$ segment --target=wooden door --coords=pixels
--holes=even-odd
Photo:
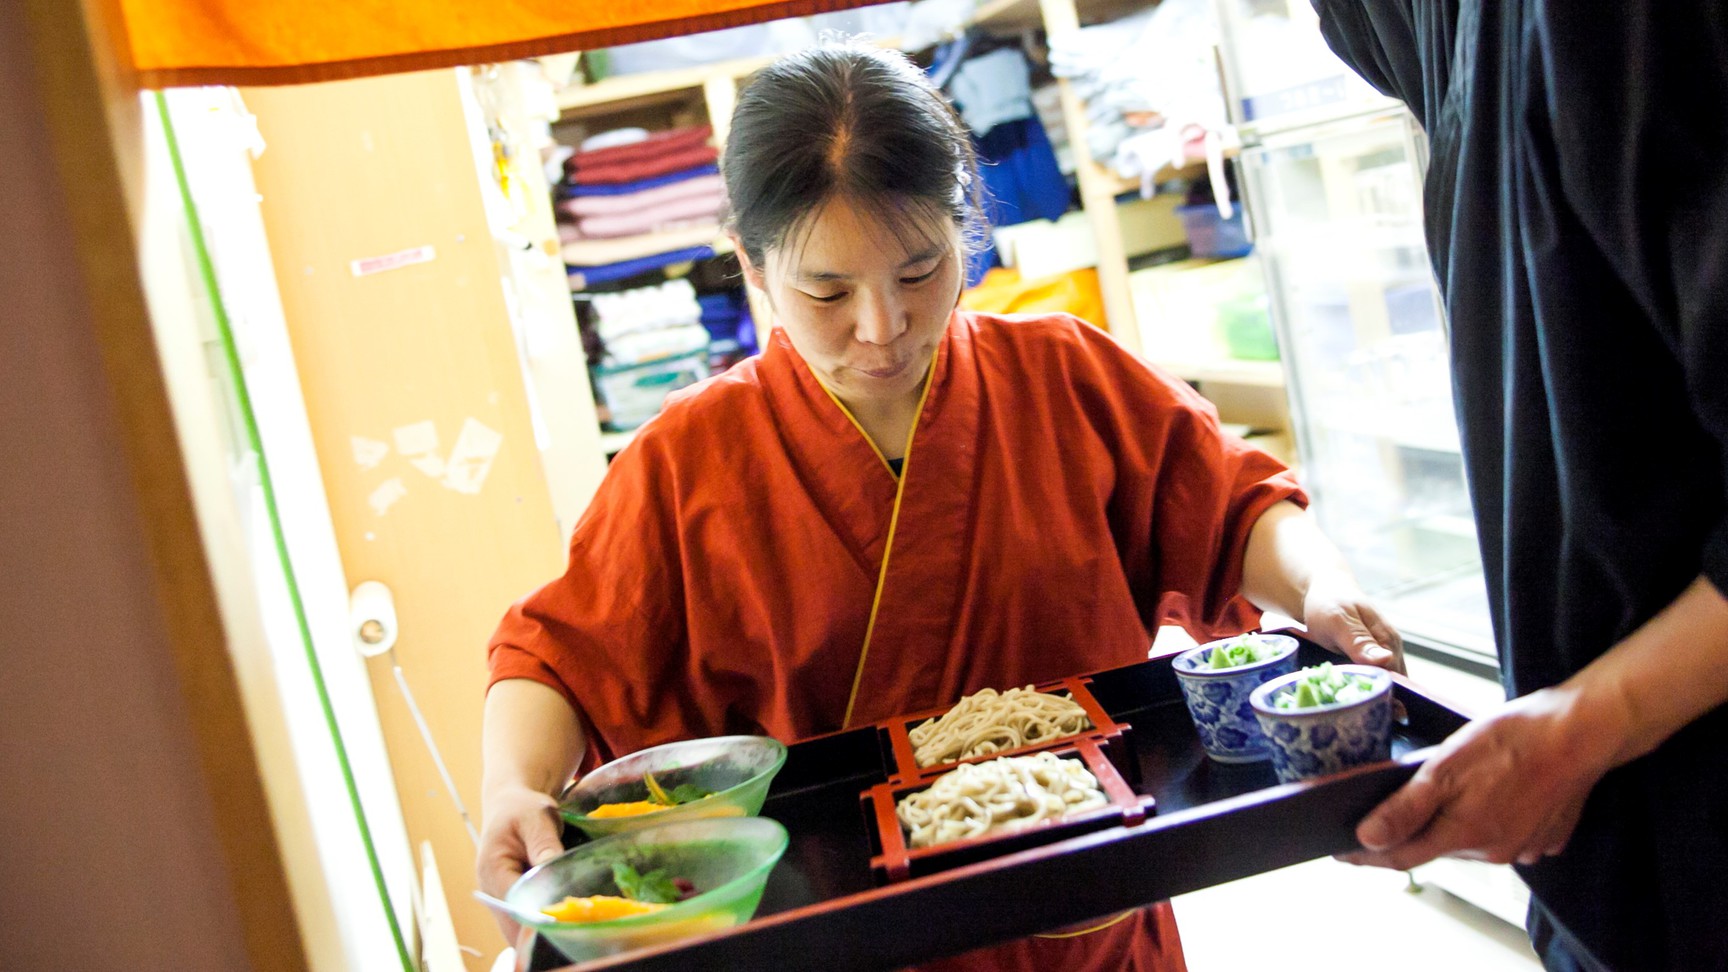
[[[345,573],[350,584],[378,580],[393,590],[401,634],[395,652],[469,811],[479,824],[480,732],[487,636],[511,602],[561,572],[564,547],[535,440],[494,242],[489,232],[456,72],[436,71],[328,84],[243,91],[268,146],[255,167],[263,214]],[[468,959],[470,969],[484,970],[504,944],[488,914],[472,899],[474,847],[393,678],[388,656],[368,662],[410,839],[434,846],[460,942],[484,953]]]

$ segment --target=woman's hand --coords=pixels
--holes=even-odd
[[[1401,636],[1380,614],[1346,571],[1318,572],[1311,580],[1303,600],[1302,617],[1310,639],[1361,664],[1371,665],[1402,673],[1405,669]]]
[[[1281,612],[1304,623],[1310,639],[1357,662],[1404,673],[1402,638],[1369,602],[1340,553],[1322,533],[1311,516],[1291,502],[1283,500],[1265,510],[1251,529],[1243,563],[1242,593],[1259,608]]]
[[[482,731],[483,770],[482,795],[483,826],[476,865],[479,888],[499,898],[526,869],[562,852],[561,823],[552,795],[573,775],[587,746],[577,713],[556,689],[527,679],[505,679],[492,685],[486,697]],[[518,943],[521,929],[503,916],[495,915],[501,930],[512,946]]]
[[[524,871],[564,851],[560,835],[562,823],[556,809],[556,800],[548,794],[519,786],[488,794],[477,860],[477,876],[480,890],[500,899]],[[495,911],[494,916],[507,941],[517,943],[521,930],[518,925]]]
[[[1436,748],[1409,782],[1360,823],[1355,834],[1365,850],[1341,856],[1347,862],[1406,870],[1445,855],[1492,862],[1529,864],[1564,850],[1591,789],[1616,762],[1628,730],[1613,706],[1583,705],[1578,691],[1560,685],[1514,700],[1494,715],[1466,724]]]

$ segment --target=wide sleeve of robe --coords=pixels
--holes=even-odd
[[[622,727],[659,727],[662,743],[677,738],[691,701],[684,697],[693,682],[681,671],[686,661],[678,647],[686,644],[681,551],[671,482],[676,470],[663,438],[645,434],[617,459],[571,536],[566,573],[511,606],[487,650],[492,683],[513,677],[535,680],[558,690],[583,717],[591,744],[584,770],[615,756],[604,742]]]
[[[1181,379],[1130,354],[1106,335],[1074,318],[1058,317],[1035,325],[1058,330],[1058,365],[1068,374],[1064,385],[1096,439],[1093,448],[1077,455],[1096,469],[1110,469],[1109,520],[1126,576],[1149,633],[1161,625],[1179,625],[1199,640],[1233,635],[1257,626],[1260,612],[1239,595],[1249,534],[1262,514],[1281,500],[1307,507],[1307,498],[1288,469],[1271,455],[1221,430],[1215,407]]]

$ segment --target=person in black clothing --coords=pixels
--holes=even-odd
[[[1427,240],[1449,314],[1456,400],[1509,705],[1447,739],[1407,785],[1359,824],[1357,862],[1405,869],[1444,854],[1515,863],[1533,890],[1531,938],[1550,969],[1728,970],[1728,542],[1728,9],[1718,0],[1619,0],[1616,4],[1546,0],[1313,0],[1332,48],[1380,90],[1407,103],[1429,135],[1432,159],[1426,187]]]

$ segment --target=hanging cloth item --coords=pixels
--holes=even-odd
[[[604,47],[863,6],[859,0],[524,0],[482,7],[460,0],[120,0],[123,30],[141,86],[149,88],[202,85],[266,85],[306,83],[508,60]]]
[[[979,171],[987,193],[985,212],[991,226],[1008,226],[1035,219],[1057,219],[1067,211],[1071,194],[1068,182],[1062,174],[1045,130],[1036,115],[997,125],[986,136],[973,140],[979,163]]]
[[[999,124],[1025,119],[1034,115],[1030,87],[1030,69],[1024,54],[1017,48],[1002,48],[965,61],[960,66],[949,84],[949,89],[959,107],[963,120],[976,136],[985,137]]]
[[[1027,280],[1016,270],[999,267],[990,270],[979,285],[965,291],[961,299],[962,309],[1002,314],[1038,314],[1067,313],[1107,331],[1102,293],[1096,268],[1088,267],[1053,276]]]

